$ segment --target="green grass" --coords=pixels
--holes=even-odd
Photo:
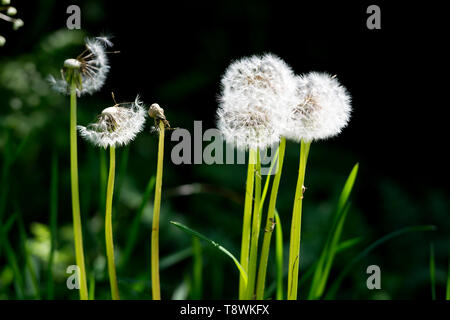
[[[415,232],[433,231],[436,230],[436,227],[431,225],[421,225],[415,226],[407,227],[394,231],[382,237],[371,244],[365,249],[357,255],[347,264],[334,281],[330,286],[330,288],[324,297],[327,299],[335,299],[338,290],[342,282],[345,277],[352,269],[356,264],[364,258],[375,249],[379,246],[388,241],[399,236]]]
[[[172,221],[170,221],[170,223],[187,233],[200,239],[205,241],[211,245],[216,248],[230,258],[235,264],[240,273],[240,277],[242,277],[244,281],[245,285],[246,283],[247,285],[248,277],[244,269],[234,255],[232,254],[225,248],[216,242],[210,239],[196,231],[178,222]]]
[[[357,163],[351,171],[345,183],[339,198],[333,219],[332,227],[328,235],[328,238],[323,249],[314,272],[313,278],[308,297],[310,299],[320,299],[324,292],[331,269],[339,244],[343,228],[350,206],[348,201],[358,173],[359,164]]]
[[[49,199],[50,207],[49,209],[50,213],[50,228],[51,240],[50,249],[47,266],[47,299],[53,300],[54,296],[54,290],[53,267],[55,250],[57,245],[58,221],[57,223],[58,215],[58,157],[55,151],[52,156],[50,186],[50,195]]]

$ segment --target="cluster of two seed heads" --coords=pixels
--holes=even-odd
[[[281,59],[270,53],[263,56],[254,56],[235,61],[227,69],[221,81],[222,87],[217,114],[217,124],[227,141],[236,144],[239,149],[263,149],[279,141],[281,137],[297,141],[309,141],[324,139],[337,135],[348,123],[351,111],[350,96],[345,88],[337,81],[336,77],[325,73],[311,72],[305,75],[295,75],[291,68]]]
[[[101,114],[97,116],[97,121],[87,126],[78,126],[80,135],[95,145],[101,147],[127,145],[143,129],[146,114],[155,119],[155,125],[158,129],[159,121],[163,121],[165,128],[171,128],[164,114],[164,110],[156,103],[151,105],[146,113],[144,109],[145,107],[138,95],[134,102],[127,102],[117,103],[113,94],[114,105],[103,110]],[[61,79],[56,79],[50,75],[49,81],[55,90],[69,95],[72,81],[75,81],[77,95],[91,94],[97,91],[103,86],[110,68],[107,53],[117,53],[118,51],[110,52],[106,52],[106,48],[113,45],[109,39],[105,37],[99,37],[92,39],[87,39],[85,44],[86,48],[76,59],[67,59],[64,63],[64,67],[61,71]]]

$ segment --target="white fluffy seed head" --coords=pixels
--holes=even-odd
[[[112,43],[105,37],[99,37],[92,39],[86,39],[85,45],[86,49],[80,56],[75,59],[66,59],[64,67],[68,68],[72,67],[76,64],[73,60],[77,61],[80,67],[81,81],[81,86],[77,88],[77,95],[80,96],[86,94],[91,94],[99,90],[104,84],[110,68],[107,54],[105,50],[107,46],[112,46]],[[60,80],[50,75],[49,81],[55,91],[65,94],[70,94],[70,85],[64,77],[63,75]],[[65,64],[71,61],[70,66]]]
[[[278,141],[280,137],[279,128],[284,113],[279,111],[289,105],[296,88],[294,75],[290,67],[279,58],[271,54],[267,54],[263,56],[254,56],[233,62],[226,71],[221,81],[222,91],[219,100],[219,107],[217,111],[217,125],[227,142],[236,144],[239,149],[256,148],[263,149]]]
[[[349,121],[351,110],[351,98],[348,92],[338,81],[335,76],[324,73],[312,72],[306,75],[296,77],[297,88],[295,98],[295,103],[291,105],[285,126],[281,133],[284,137],[297,141],[311,141],[329,138],[339,134]]]
[[[141,102],[138,95],[133,103],[118,104],[104,109],[98,117],[97,122],[89,125],[86,127],[82,126],[78,126],[78,129],[82,137],[96,146],[102,147],[106,149],[109,145],[115,147],[126,145],[131,142],[144,127],[146,116],[146,111],[142,101]]]

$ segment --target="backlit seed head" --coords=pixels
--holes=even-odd
[[[103,110],[101,114],[97,116],[97,122],[90,124],[86,127],[82,126],[77,126],[81,136],[96,146],[102,147],[106,149],[108,146],[116,147],[129,144],[143,128],[145,123],[146,112],[143,104],[138,95],[134,102],[116,104]]]
[[[85,45],[85,49],[77,58],[65,60],[64,67],[61,72],[61,79],[57,79],[52,76],[49,77],[49,81],[54,89],[59,92],[65,94],[69,94],[71,82],[75,81],[78,96],[85,94],[91,94],[97,91],[103,86],[110,68],[106,50],[105,49],[113,44],[105,37],[99,37],[92,39],[87,39]],[[76,73],[72,71],[76,69]]]
[[[312,72],[306,75],[296,77],[297,84],[296,97],[296,101],[291,107],[282,133],[286,138],[298,141],[302,140],[309,141],[324,139],[332,137],[340,133],[342,129],[346,126],[350,118],[351,108],[351,97],[347,91],[338,81],[335,76],[323,73]]]
[[[271,54],[267,54],[263,56],[254,56],[233,62],[226,71],[221,81],[222,91],[219,100],[219,107],[217,111],[217,125],[228,142],[236,144],[239,149],[256,148],[263,149],[278,141],[280,137],[279,128],[285,113],[281,112],[289,105],[296,88],[294,75],[289,66],[279,58]]]

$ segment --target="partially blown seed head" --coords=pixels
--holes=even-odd
[[[222,91],[219,100],[219,107],[217,111],[217,125],[228,142],[236,144],[239,149],[256,148],[264,149],[280,139],[279,128],[283,113],[279,111],[289,105],[296,88],[294,75],[289,66],[279,58],[271,54],[267,54],[263,56],[254,56],[233,62],[226,71],[221,81]]]
[[[281,132],[286,138],[298,141],[302,140],[309,141],[324,139],[338,135],[347,124],[349,120],[351,111],[351,97],[347,91],[338,81],[335,76],[324,73],[312,72],[306,75],[296,77],[297,87],[295,98],[295,103],[291,105],[286,122]]]
[[[104,109],[97,119],[97,122],[91,124],[86,127],[82,126],[77,126],[81,136],[93,144],[106,149],[109,146],[117,147],[118,146],[126,145],[135,138],[138,133],[142,130],[145,122],[146,112],[143,104],[137,96],[134,102],[126,103],[121,103]]]
[[[76,59],[67,59],[64,63],[64,67],[61,72],[61,78],[57,79],[52,76],[49,77],[49,81],[53,88],[57,91],[64,94],[70,94],[70,85],[72,81],[75,81],[77,89],[77,95],[91,94],[97,91],[103,86],[110,68],[107,55],[105,49],[113,44],[105,37],[98,37],[93,39],[87,39],[85,44],[86,48]]]

